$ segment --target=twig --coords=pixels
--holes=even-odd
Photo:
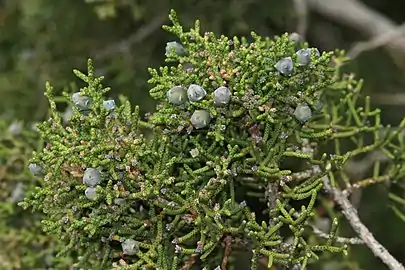
[[[376,257],[380,258],[387,267],[392,270],[405,270],[404,266],[399,262],[390,254],[386,248],[379,243],[368,229],[361,221],[355,209],[347,198],[339,189],[332,187],[332,186],[328,177],[324,175],[323,182],[325,191],[332,195],[335,202],[342,208],[342,212],[345,217],[353,229],[364,243],[373,253]],[[319,166],[314,166],[314,171],[319,172],[320,170]]]
[[[335,241],[342,244],[352,244],[350,245],[359,244],[364,244],[364,241],[356,237],[351,238],[341,237],[336,237]],[[312,224],[310,224],[311,227],[313,231],[317,236],[322,238],[329,239],[329,234],[326,233],[321,230],[314,225]]]
[[[150,22],[141,27],[133,34],[126,39],[108,46],[102,50],[97,52],[94,57],[98,60],[103,60],[114,54],[128,52],[133,45],[142,41],[152,34],[155,31],[160,28],[163,23],[167,20],[167,13],[161,14],[152,19]]]
[[[357,30],[371,38],[383,35],[396,29],[399,26],[393,21],[359,1],[351,0],[307,0],[308,6],[310,9],[335,21],[341,23]],[[405,37],[399,37],[397,38],[388,40],[385,44],[392,59],[397,65],[403,67],[402,59],[398,59],[398,52],[405,58]]]
[[[225,250],[222,261],[221,266],[221,270],[226,270],[228,262],[232,247],[231,248],[232,237],[228,235],[225,239]]]
[[[298,20],[296,32],[301,35],[304,39],[305,41],[305,38],[308,26],[308,11],[307,0],[293,0],[294,6]]]
[[[377,48],[385,45],[393,40],[405,35],[405,24],[402,24],[402,25],[396,28],[395,28],[388,32],[381,35],[375,37],[368,41],[363,42],[359,42],[357,43],[348,51],[347,56],[351,58],[351,59],[355,59],[357,57],[362,53],[368,51],[373,50]]]

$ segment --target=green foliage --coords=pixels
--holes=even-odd
[[[0,256],[0,268],[13,270],[16,269],[43,269],[47,267],[58,267],[58,269],[66,268],[68,264],[69,259],[61,260],[59,259],[55,260],[54,256],[57,249],[55,238],[43,234],[41,223],[42,216],[37,213],[33,215],[29,212],[17,206],[18,202],[23,200],[25,194],[29,194],[35,186],[40,183],[37,179],[31,176],[28,170],[28,163],[34,149],[38,148],[40,142],[36,132],[24,127],[24,124],[15,122],[8,126],[6,122],[0,122],[0,217],[0,243],[1,247]]]
[[[230,264],[235,263],[237,252],[251,251],[251,269],[257,269],[262,258],[267,258],[268,268],[273,264],[288,266],[299,265],[304,269],[326,252],[346,254],[348,246],[335,243],[338,232],[338,217],[333,216],[328,240],[308,241],[314,234],[305,225],[313,218],[315,205],[326,196],[321,193],[324,178],[328,177],[334,185],[349,184],[342,168],[347,160],[377,149],[384,151],[393,162],[382,172],[377,163],[374,168],[374,179],[402,178],[403,173],[401,152],[404,148],[400,134],[405,122],[395,131],[381,137],[380,111],[371,109],[368,97],[361,104],[359,93],[362,83],[350,75],[341,76],[339,70],[345,58],[341,52],[324,52],[320,55],[311,49],[311,62],[305,66],[296,64],[296,51],[309,45],[293,43],[287,34],[269,39],[252,33],[251,40],[218,36],[210,32],[201,35],[199,20],[189,32],[185,32],[173,11],[169,15],[174,26],[164,26],[165,30],[177,36],[187,54],[180,56],[173,49],[167,52],[167,66],[150,70],[152,88],[149,95],[158,102],[157,109],[145,122],[139,118],[139,108],[123,98],[113,111],[104,107],[105,95],[110,89],[102,84],[103,77],[96,76],[92,61],[88,61],[88,74],[75,70],[74,74],[88,85],[80,89],[80,94],[92,102],[75,105],[73,117],[65,125],[57,111],[53,89],[48,83],[46,93],[51,105],[51,118],[37,127],[47,147],[35,153],[32,162],[41,166],[45,181],[20,205],[44,212],[46,216],[42,222],[46,231],[62,240],[67,245],[58,255],[76,251],[77,266],[86,269],[179,269],[185,265],[199,264],[206,269],[214,269],[230,257]],[[195,83],[204,88],[206,93],[200,100],[177,105],[168,102],[167,92],[177,85],[186,88]],[[97,187],[87,187],[83,180],[84,170],[95,167],[103,175]],[[220,105],[214,103],[215,89],[224,85],[232,92],[230,103]],[[295,69],[292,75],[284,76],[279,71],[277,62],[290,56]],[[202,119],[194,116],[196,111],[209,112],[209,118]],[[346,148],[341,147],[344,140],[352,143]],[[71,100],[70,94],[64,93],[65,100]],[[205,120],[203,127],[193,124]],[[96,197],[90,196],[95,189]]]

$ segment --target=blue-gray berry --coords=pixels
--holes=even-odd
[[[11,200],[14,204],[15,203],[22,201],[24,198],[25,194],[24,190],[24,186],[22,182],[18,182],[18,183],[14,189],[11,196]]]
[[[111,99],[112,100],[104,100],[103,102],[103,106],[106,110],[111,111],[115,109],[116,105],[115,106],[115,101]]]
[[[92,100],[90,97],[83,95],[79,92],[77,92],[73,94],[71,98],[76,108],[82,113],[88,114]]]
[[[89,187],[94,187],[101,183],[101,173],[98,169],[94,168],[88,168],[84,171],[83,178],[83,183]]]
[[[294,116],[301,122],[305,122],[309,120],[312,116],[312,112],[309,106],[308,105],[300,104],[296,107],[296,108],[294,112]]]
[[[174,105],[181,105],[185,103],[187,99],[187,91],[184,87],[180,86],[175,86],[168,91],[167,91],[166,95],[169,102],[170,103]]]
[[[8,130],[13,136],[17,136],[21,134],[22,130],[22,124],[20,123],[12,123],[8,128]]]
[[[28,167],[28,168],[30,172],[33,176],[38,176],[42,175],[42,167],[37,164],[33,163],[30,163]]]
[[[136,241],[132,239],[126,239],[125,241],[121,243],[123,254],[128,255],[135,255],[139,251],[139,247],[137,241]]]
[[[308,65],[311,61],[311,49],[301,49],[296,52],[296,61],[300,66],[304,66]]]
[[[90,200],[95,200],[97,198],[97,194],[96,187],[87,187],[85,191],[85,196]]]
[[[231,98],[231,92],[227,87],[223,86],[222,86],[215,90],[213,94],[214,96],[214,103],[216,106],[225,105],[229,103]]]
[[[115,198],[114,201],[115,204],[118,205],[122,205],[126,204],[126,199],[122,198]]]
[[[291,57],[285,57],[278,61],[274,66],[282,75],[288,76],[294,73],[294,65]]]
[[[301,35],[295,32],[293,32],[289,34],[289,40],[293,42],[298,43],[303,41],[303,39]]]
[[[196,102],[201,100],[205,97],[207,93],[205,89],[200,86],[195,84],[192,84],[188,87],[187,92],[187,96],[190,102]]]
[[[165,50],[165,55],[168,56],[171,52],[171,51],[173,48],[175,52],[178,56],[182,56],[186,55],[186,52],[183,46],[179,43],[175,41],[171,41],[173,42],[167,42]]]
[[[195,127],[193,128],[200,129],[205,127],[210,123],[211,119],[211,116],[208,110],[195,110],[190,119],[191,124]]]

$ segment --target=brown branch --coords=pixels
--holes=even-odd
[[[229,234],[225,239],[225,250],[221,265],[221,270],[225,270],[227,269],[227,265],[231,251],[232,238]]]

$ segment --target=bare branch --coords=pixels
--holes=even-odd
[[[299,34],[305,39],[308,26],[308,11],[307,0],[293,0],[294,6],[298,19],[296,31]]]
[[[141,27],[133,34],[126,39],[110,45],[95,54],[95,59],[102,60],[107,58],[112,55],[119,53],[123,53],[128,52],[131,47],[135,44],[143,41],[155,31],[160,28],[163,23],[167,20],[167,13],[161,14],[152,19],[148,23]]]
[[[341,237],[336,237],[335,241],[342,244],[352,244],[350,245],[359,244],[364,244],[364,241],[360,239],[355,237],[351,238]],[[321,230],[314,225],[312,224],[310,224],[311,227],[315,235],[322,238],[329,239],[329,234],[326,233]]]
[[[310,9],[323,15],[337,22],[355,29],[369,37],[372,38],[378,37],[384,35],[389,32],[395,31],[398,27],[396,23],[385,16],[367,6],[360,1],[350,0],[307,0],[308,6]],[[388,40],[385,44],[392,58],[398,65],[402,66],[401,61],[397,60],[399,52],[405,58],[405,37],[400,37]]]
[[[356,44],[348,51],[347,56],[348,56],[352,59],[358,57],[361,53],[372,50],[385,45],[393,40],[400,38],[400,37],[405,35],[405,24],[402,24],[402,25],[396,28],[395,28],[388,32],[381,35],[375,37],[368,41],[363,42],[359,42]]]
[[[368,229],[361,221],[357,213],[357,210],[352,206],[350,202],[339,189],[332,187],[330,180],[326,175],[323,179],[324,187],[325,191],[332,195],[335,202],[342,208],[342,212],[345,217],[353,229],[359,236],[367,247],[371,250],[376,257],[380,258],[387,267],[392,270],[405,270],[404,266],[399,262],[390,254],[386,248],[379,243]],[[319,166],[314,166],[314,171],[315,173],[320,171]]]

